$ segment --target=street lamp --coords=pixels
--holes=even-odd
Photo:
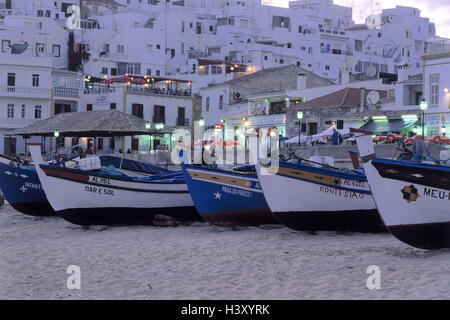
[[[58,130],[55,130],[54,133],[56,148],[56,159],[58,156],[58,145],[60,133]]]
[[[205,125],[205,122],[202,116],[199,120],[199,124],[201,128],[202,127]]]
[[[445,124],[443,124],[441,128],[441,132],[443,136],[446,136],[447,130]]]
[[[428,104],[426,100],[424,99],[422,99],[420,103],[420,108],[422,112],[422,137],[424,140],[424,124],[425,111],[428,107]]]
[[[301,143],[301,128],[303,116],[303,113],[300,109],[297,113],[297,118],[299,121],[299,131],[298,144],[300,147]]]
[[[412,130],[415,135],[417,135],[418,131],[418,130],[417,126],[414,126],[414,128]]]

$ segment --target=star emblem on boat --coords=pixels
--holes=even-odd
[[[21,191],[25,193],[27,190],[28,189],[24,186],[23,185],[20,189]]]
[[[215,199],[221,199],[221,193],[217,192],[215,194],[214,192]]]
[[[417,188],[412,185],[410,186],[406,186],[402,189],[403,199],[410,203],[417,200],[420,196],[419,196]]]

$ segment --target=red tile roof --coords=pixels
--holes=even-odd
[[[335,107],[342,107],[359,106],[361,103],[361,88],[345,88],[340,90],[317,98],[298,105],[293,106],[292,109],[305,109],[312,108]],[[375,91],[380,93],[380,98],[387,98],[387,92],[382,90],[365,89],[365,96],[364,98],[366,102],[368,92]]]

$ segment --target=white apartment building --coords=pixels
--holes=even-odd
[[[82,98],[80,111],[115,109],[131,114],[148,121],[151,125],[149,135],[124,138],[109,139],[109,144],[102,142],[96,144],[100,152],[113,151],[118,151],[147,152],[157,148],[170,149],[179,138],[171,135],[176,128],[191,130],[194,119],[195,108],[201,109],[201,99],[192,94],[190,81],[169,78],[145,77],[148,81],[149,85],[139,85],[123,83],[116,83],[109,85],[90,82],[94,80],[84,82],[89,83],[89,89],[85,89]]]
[[[443,133],[448,133],[450,128],[450,40],[443,40],[427,43],[427,51],[422,57],[424,62],[423,71],[423,78],[424,98],[428,104],[425,117],[425,129],[428,136],[439,135]],[[442,128],[446,128],[447,131],[443,131]]]

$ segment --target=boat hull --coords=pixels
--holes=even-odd
[[[256,175],[247,174],[243,174],[236,172],[227,172],[209,168],[183,165],[183,169],[190,193],[199,213],[204,220],[212,224],[217,225],[257,226],[265,224],[278,224],[278,222],[271,213],[265,200],[258,180]]]
[[[364,164],[365,169],[375,198],[376,204],[384,222],[391,233],[398,239],[412,246],[423,249],[431,249],[450,248],[450,168],[410,163],[402,161],[374,158]]]
[[[0,187],[8,203],[16,210],[24,214],[32,216],[51,216],[55,215],[55,212],[48,202],[37,173],[33,168],[22,168],[4,164],[0,162]]]
[[[61,168],[44,165],[40,165],[39,171],[41,171],[40,178],[50,203],[57,213],[70,222],[83,225],[106,225],[130,223],[135,224],[149,224],[153,219],[155,214],[164,214],[177,219],[201,221],[200,217],[196,211],[187,187],[185,183],[150,183],[117,177],[105,176],[101,174],[73,169]]]
[[[272,172],[269,170],[265,172],[263,167],[259,167],[258,174],[267,202],[272,212],[281,223],[292,229],[300,231],[311,230],[335,231],[380,232],[386,231],[376,209],[367,181],[363,175],[351,174],[343,174],[338,171],[289,163],[281,162],[279,169]]]

